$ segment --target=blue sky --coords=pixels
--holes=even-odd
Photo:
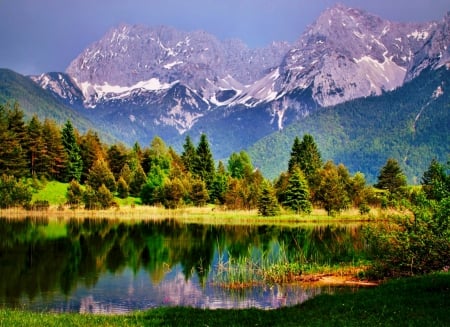
[[[338,2],[348,6],[363,9],[386,19],[408,22],[420,22],[441,19],[450,8],[450,0],[373,0],[369,1],[347,0],[336,1],[330,0],[160,0],[0,0],[0,68],[8,68],[23,74],[38,74],[51,71],[64,71],[70,62],[85,48],[100,38],[111,28],[121,23],[152,25],[169,25],[184,31],[203,30],[214,35],[220,39],[239,38],[251,47],[262,47],[273,41],[295,41],[309,24],[313,23],[322,11]]]

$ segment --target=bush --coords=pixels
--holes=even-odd
[[[414,216],[403,216],[391,217],[390,221],[381,225],[365,227],[365,232],[371,249],[371,253],[375,261],[372,273],[387,276],[422,274],[441,270],[445,267],[450,266],[450,232],[449,223],[450,201],[444,198],[441,202],[429,201],[423,195],[416,198],[416,204],[411,206]]]

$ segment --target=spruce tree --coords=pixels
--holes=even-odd
[[[382,167],[378,176],[378,183],[374,186],[388,191],[390,196],[393,197],[399,196],[403,193],[404,189],[407,185],[406,178],[397,160],[389,158],[384,166]]]
[[[186,136],[185,142],[183,145],[183,151],[181,157],[183,163],[186,170],[187,171],[193,173],[196,160],[196,150],[194,145],[191,140],[190,135]]]
[[[62,143],[67,154],[67,161],[65,177],[65,181],[70,181],[73,179],[77,181],[80,181],[83,168],[83,163],[79,146],[76,140],[74,129],[71,122],[67,121],[62,130]]]
[[[196,158],[194,166],[194,175],[198,176],[202,180],[206,183],[208,190],[209,190],[214,179],[215,171],[215,167],[213,158],[206,135],[202,134],[198,145],[196,149]]]
[[[280,208],[272,187],[267,181],[264,181],[261,190],[258,200],[258,204],[257,205],[258,209],[258,213],[263,216],[277,216],[280,212]]]
[[[116,192],[116,182],[114,176],[110,170],[108,166],[107,162],[102,159],[98,159],[100,160],[95,161],[90,170],[87,177],[87,182],[94,190],[98,190],[101,185],[105,185],[111,192]]]
[[[312,210],[312,205],[310,201],[310,197],[308,185],[306,180],[302,171],[297,167],[290,175],[285,195],[286,199],[283,204],[287,207],[293,210],[297,213],[304,213],[309,214]]]
[[[46,119],[43,124],[43,129],[42,133],[45,146],[46,152],[44,156],[46,171],[50,178],[53,178],[59,181],[64,181],[67,162],[67,154],[63,145],[62,140],[61,131],[54,121]]]

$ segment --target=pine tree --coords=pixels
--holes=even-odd
[[[200,207],[206,205],[209,199],[208,191],[207,190],[206,185],[203,181],[199,180],[194,180],[191,185],[190,198],[195,206]]]
[[[80,181],[83,168],[83,163],[79,146],[76,140],[75,133],[71,122],[67,121],[62,130],[62,143],[67,154],[67,161],[65,177],[65,181],[70,181],[73,179],[77,181]]]
[[[43,137],[43,127],[37,117],[38,116],[33,116],[29,123],[27,127],[28,145],[28,159],[30,174],[33,176],[37,176],[50,175],[45,171],[47,170],[46,163],[45,159],[47,155],[47,150],[45,149],[45,145]]]
[[[129,191],[131,196],[135,196],[135,197],[140,195],[142,188],[145,184],[147,180],[147,177],[140,163],[132,173],[131,175],[131,179],[129,185]]]
[[[258,200],[258,213],[263,216],[277,216],[280,212],[280,208],[272,187],[267,181],[264,181],[262,187]]]
[[[46,171],[50,178],[53,178],[59,181],[64,181],[67,161],[67,154],[64,148],[62,141],[61,131],[54,121],[46,119],[43,124],[42,133],[43,139],[45,146],[46,151],[43,159],[45,163]]]
[[[215,171],[215,167],[213,158],[206,135],[202,134],[198,145],[196,149],[196,158],[194,166],[194,175],[197,176],[206,183],[208,190],[209,190],[214,179]]]
[[[407,185],[406,178],[398,162],[394,158],[389,158],[386,163],[381,169],[378,178],[378,183],[374,186],[388,191],[390,196],[394,197],[399,196],[403,193],[404,189]]]
[[[312,205],[310,201],[310,197],[308,185],[306,180],[302,171],[297,166],[290,175],[286,191],[286,199],[283,204],[287,207],[293,210],[297,213],[304,213],[309,214],[312,210]]]
[[[105,185],[111,193],[116,191],[116,184],[114,176],[110,170],[108,166],[107,162],[102,159],[98,159],[100,160],[95,161],[92,167],[89,171],[86,182],[95,190],[98,190],[101,185]]]
[[[424,173],[421,181],[422,187],[428,198],[439,201],[445,198],[450,196],[450,176],[446,173],[446,169],[444,165],[440,164],[436,159],[433,159],[430,164],[428,168]]]
[[[26,155],[27,150],[26,129],[23,120],[23,114],[19,109],[17,103],[13,104],[15,108],[11,109],[8,103],[5,105],[0,105],[0,171],[8,175],[12,175],[18,178],[23,177],[27,174],[27,160]]]
[[[183,149],[184,149],[181,156],[182,161],[186,170],[187,171],[193,173],[196,160],[196,150],[194,144],[193,144],[189,135],[187,135],[185,141],[183,145]]]
[[[106,160],[106,154],[103,149],[103,147],[97,133],[89,129],[86,134],[81,137],[80,148],[80,152],[83,163],[83,168],[81,180],[84,181],[86,180],[90,170],[96,160]]]
[[[318,186],[318,171],[322,166],[323,164],[320,153],[316,144],[313,138],[310,134],[305,134],[301,142],[297,137],[294,141],[291,153],[291,157],[289,161],[288,171],[291,172],[295,167],[299,167],[303,172],[308,183],[309,188],[313,195]]]

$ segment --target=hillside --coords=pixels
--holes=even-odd
[[[68,120],[72,121],[74,125],[80,132],[84,132],[89,129],[96,130],[96,125],[94,124],[80,112],[66,105],[53,96],[48,91],[43,89],[29,78],[8,69],[0,69],[0,103],[13,102],[18,102],[27,119],[30,119],[33,115],[37,115],[41,121],[47,118],[52,119],[59,124],[62,125]],[[102,138],[106,141],[112,141],[114,138],[108,133],[102,131],[98,131]]]
[[[446,163],[450,154],[450,135],[449,131],[450,121],[450,71],[448,66],[434,71],[425,71],[418,77],[397,90],[374,97],[362,98],[332,107],[323,108],[313,113],[304,119],[266,137],[255,143],[248,151],[255,165],[261,169],[266,177],[275,178],[281,171],[286,170],[292,144],[295,137],[308,133],[314,137],[325,161],[332,160],[338,163],[342,162],[353,172],[362,171],[369,182],[375,182],[380,169],[390,156],[399,161],[410,183],[420,183],[420,178],[433,158]]]

